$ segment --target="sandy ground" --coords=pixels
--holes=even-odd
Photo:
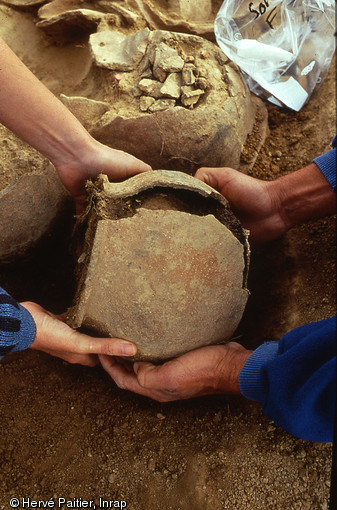
[[[25,352],[9,355],[0,365],[0,400],[1,426],[0,451],[0,509],[8,509],[10,497],[38,499],[67,498],[76,508],[74,500],[126,500],[129,509],[197,510],[240,509],[311,510],[328,509],[332,445],[308,442],[294,438],[265,417],[259,405],[239,397],[218,396],[168,404],[159,404],[116,388],[100,367],[92,369],[71,365],[43,354]],[[277,339],[287,331],[304,323],[326,318],[335,313],[335,218],[331,217],[294,228],[283,238],[262,248],[253,247],[249,285],[251,297],[239,329],[240,341],[251,349],[266,340]],[[335,128],[335,71],[333,67],[320,89],[314,93],[308,105],[296,115],[268,104],[270,133],[251,174],[264,179],[272,179],[308,164],[314,156],[328,150]],[[50,46],[34,25],[33,14],[0,6],[0,33],[37,76],[56,93],[70,94],[89,70],[90,60],[85,38],[63,47]],[[67,250],[71,220],[69,214],[69,221],[34,252],[29,260],[0,267],[0,283],[19,300],[34,300],[54,312],[60,312],[70,305],[73,291],[73,266]],[[15,139],[4,131],[1,149],[16,151]],[[2,168],[10,164],[7,158]]]

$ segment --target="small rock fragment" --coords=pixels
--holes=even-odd
[[[191,63],[187,62],[186,64],[185,62],[184,69],[189,69],[196,73],[197,73],[197,68],[194,63]]]
[[[163,83],[166,80],[167,76],[167,72],[163,70],[159,67],[155,68],[154,67],[153,74],[154,78],[155,78],[161,82]]]
[[[194,72],[192,72],[196,69],[194,65],[192,64],[185,64],[185,65],[182,71],[182,79],[183,85],[193,85],[195,82],[196,81]]]
[[[204,77],[198,77],[197,81],[196,79],[196,84],[200,89],[205,90],[207,88],[208,84],[208,82],[206,78]]]
[[[141,77],[141,79],[147,78],[148,79],[152,79],[153,75],[152,74],[151,68],[149,67],[143,71],[140,77]]]
[[[163,42],[161,42],[155,51],[153,64],[154,68],[154,72],[156,72],[156,69],[159,68],[164,71],[171,73],[172,72],[180,72],[184,65],[184,60],[179,56],[178,51],[172,48]]]
[[[138,86],[139,85],[135,85],[132,89],[131,91],[131,95],[136,98],[137,97],[138,97],[142,96],[143,92]]]
[[[162,84],[159,82],[155,80],[147,79],[142,79],[138,84],[139,89],[146,95],[151,96],[157,99],[163,97],[163,95],[161,92]]]
[[[204,91],[200,89],[195,89],[194,90],[192,86],[182,86],[181,91],[182,91],[182,95],[181,100],[182,104],[187,107],[193,107],[198,101],[201,95],[204,94]]]
[[[108,30],[102,31],[91,35],[89,40],[90,48],[97,66],[118,71],[130,71],[136,68],[146,51],[150,31],[146,28],[131,35],[127,36],[119,32],[115,32]]]
[[[182,82],[180,73],[170,73],[160,91],[163,95],[164,96],[172,98],[177,99],[180,97],[181,92],[181,88]]]
[[[204,93],[205,92],[199,89],[196,89],[192,86],[182,86],[181,89],[182,94],[186,97],[188,98],[196,96],[196,95],[200,95]]]
[[[148,96],[141,96],[140,99],[140,110],[144,112],[148,111],[148,109],[152,106],[155,101],[156,100],[152,97]]]
[[[153,113],[157,112],[164,111],[175,106],[176,102],[174,99],[160,99],[156,101],[155,101],[151,107],[149,109],[150,112]]]

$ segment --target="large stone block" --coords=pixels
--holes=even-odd
[[[91,189],[90,206],[78,227],[79,231],[87,230],[78,250],[78,269],[79,283],[74,306],[69,312],[68,321],[74,327],[83,327],[100,335],[125,338],[136,343],[138,348],[136,359],[158,361],[173,357],[198,347],[228,341],[233,334],[242,316],[248,296],[246,285],[249,255],[247,235],[221,195],[197,179],[181,173],[159,170],[136,176],[122,183],[112,184],[103,178]]]

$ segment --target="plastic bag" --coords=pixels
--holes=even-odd
[[[215,36],[220,47],[228,57],[240,67],[246,78],[251,91],[280,106],[284,106],[297,111],[307,102],[315,87],[322,82],[329,68],[335,49],[335,13],[333,0],[227,0],[222,4],[215,21]]]

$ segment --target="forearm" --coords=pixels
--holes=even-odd
[[[278,197],[280,215],[288,229],[295,225],[314,219],[330,215],[336,213],[336,195],[328,181],[315,163],[311,163],[310,165],[273,181],[270,185],[272,188],[272,193]]]
[[[334,408],[336,385],[336,347],[335,343],[336,329],[336,317],[305,325],[289,332],[278,342],[268,342],[259,347],[248,359],[240,373],[240,389],[242,394],[249,399],[259,401],[268,417],[272,419],[283,428],[297,437],[313,441],[330,442],[333,438]]]
[[[0,122],[39,151],[57,166],[65,164],[69,161],[77,161],[92,141],[90,136],[80,123],[60,101],[40,82],[0,38]]]

